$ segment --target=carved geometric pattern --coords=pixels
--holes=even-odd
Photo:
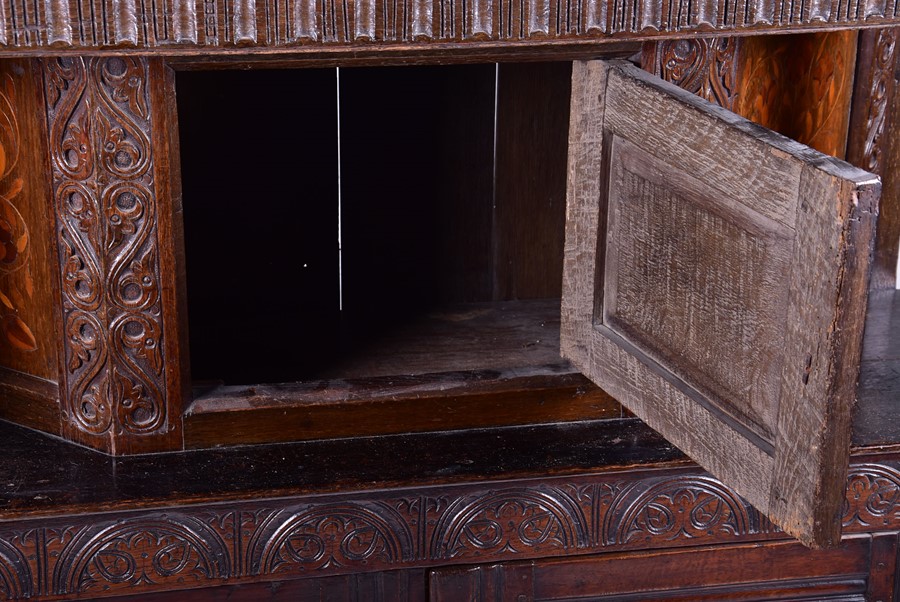
[[[20,132],[15,110],[15,89],[12,77],[8,75],[0,83],[0,342],[18,351],[33,351],[37,349],[37,343],[31,329],[20,315],[20,309],[26,307],[33,295],[34,286],[29,267],[30,251],[30,238],[28,228],[24,218],[13,202],[23,190],[23,179],[16,172],[20,150]]]
[[[786,539],[767,520],[719,482],[695,468],[547,478],[499,488],[494,484],[439,485],[397,492],[356,493],[352,501],[341,495],[185,507],[173,512],[163,509],[124,514],[118,518],[105,514],[3,522],[0,537],[0,599],[6,598],[137,593],[263,580],[277,580],[475,562],[558,557],[609,551]],[[851,465],[844,514],[844,533],[900,530],[900,471],[891,464],[870,462]]]
[[[50,142],[64,316],[64,419],[86,443],[107,433],[141,435],[164,431],[167,424],[165,367],[162,351],[163,335],[158,264],[157,211],[153,180],[146,59],[121,58],[89,59],[74,57],[44,61]]]
[[[881,173],[881,158],[886,119],[889,102],[889,93],[894,75],[895,59],[898,32],[898,28],[883,28],[878,31],[875,44],[874,61],[868,98],[865,127],[865,141],[863,147],[863,155],[861,167],[872,172]]]
[[[46,0],[39,2],[0,2],[0,47],[15,48],[118,48],[158,48],[167,52],[183,48],[284,47],[298,49],[322,44],[367,46],[374,43],[457,42],[485,42],[506,40],[596,38],[626,33],[646,35],[769,28],[800,29],[811,26],[898,22],[898,4],[881,0],[836,0],[829,2],[778,0],[703,0],[630,0],[626,2],[606,2],[602,0],[531,0],[522,3],[511,0],[400,0],[396,2],[327,0],[171,0],[164,2],[115,0],[114,17],[104,18],[110,0]]]
[[[686,39],[645,43],[642,55],[642,68],[651,73],[707,100],[730,110],[734,110],[736,97],[737,64],[736,59],[740,42],[739,38],[730,37],[726,38]]]

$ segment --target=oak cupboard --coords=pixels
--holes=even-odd
[[[102,20],[86,17],[89,3],[2,6],[3,286],[2,413],[6,420],[69,440],[71,444],[8,425],[0,549],[0,594],[10,597],[132,594],[195,596],[556,599],[578,595],[622,599],[793,599],[887,599],[893,595],[896,542],[893,398],[892,293],[883,289],[896,240],[892,141],[894,38],[892,6],[692,7],[522,5],[307,5],[274,2],[175,3],[169,12],[124,4]],[[695,26],[742,32],[830,30],[783,37],[687,38]],[[885,181],[741,119],[729,108],[881,175]],[[639,415],[720,479],[708,476],[628,412]],[[622,576],[618,583],[579,578],[586,568]],[[862,376],[851,449],[851,414],[860,364]],[[788,542],[782,530],[806,543],[835,549],[812,552]],[[684,89],[665,83],[621,59],[629,57]],[[871,250],[874,291],[866,312]],[[874,231],[882,191],[882,229]]]

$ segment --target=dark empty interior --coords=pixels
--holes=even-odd
[[[423,373],[558,362],[558,303],[561,279],[565,201],[565,170],[570,66],[566,64],[480,65],[382,68],[181,72],[177,80],[184,214],[191,367],[193,380],[238,384],[286,382],[322,377]]]

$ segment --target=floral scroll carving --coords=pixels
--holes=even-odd
[[[147,85],[149,68],[147,59],[121,58],[88,59],[71,57],[48,60],[44,62],[59,252],[62,267],[61,288],[63,298],[65,378],[64,418],[85,443],[108,434],[131,436],[164,432],[167,428],[165,363],[162,351],[164,332],[161,303],[156,205]]]
[[[894,67],[898,32],[898,28],[883,28],[878,31],[873,56],[874,60],[865,125],[865,140],[863,146],[862,168],[877,173],[881,173],[883,140],[890,97],[889,93],[894,75]]]
[[[877,464],[852,465],[849,474],[842,521],[845,528],[861,527],[878,528],[895,528],[900,520],[900,472]]]
[[[739,38],[710,38],[708,39],[685,39],[646,43],[643,50],[642,63],[644,69],[662,78],[727,109],[734,110],[737,96],[736,88],[737,66],[736,56],[738,51]]]
[[[716,480],[703,476],[667,479],[654,483],[642,483],[626,490],[613,502],[604,525],[604,539],[609,545],[639,543],[643,544],[718,537],[733,537],[766,531],[757,512],[739,497]]]
[[[277,580],[486,561],[503,562],[540,556],[548,558],[599,552],[787,539],[771,523],[724,485],[698,470],[631,471],[551,478],[503,487],[489,484],[436,485],[402,491],[355,492],[353,501],[344,494],[188,506],[175,511],[158,508],[111,518],[105,513],[7,522],[0,536],[0,599],[51,596],[104,596],[266,580]],[[859,462],[851,465],[843,517],[845,533],[900,531],[900,472],[894,463]]]

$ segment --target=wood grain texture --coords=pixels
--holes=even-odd
[[[815,0],[793,3],[782,0],[707,0],[703,2],[648,0],[632,0],[622,3],[531,0],[522,3],[503,0],[466,3],[462,0],[404,0],[395,4],[367,0],[302,2],[298,0],[176,0],[148,3],[135,0],[81,0],[37,2],[11,0],[0,9],[0,39],[4,51],[31,50],[46,52],[51,43],[54,50],[153,50],[170,54],[253,49],[305,52],[317,47],[335,45],[364,47],[379,43],[424,45],[433,43],[482,44],[501,41],[602,40],[617,37],[684,36],[694,32],[794,31],[811,28],[888,25],[899,20],[894,1],[875,0],[823,2]]]
[[[605,111],[583,103],[582,94],[573,92],[573,124],[583,125],[586,114],[599,121],[589,135],[574,128],[570,155],[569,218],[564,296],[583,295],[563,300],[562,354],[652,427],[657,428],[701,464],[728,482],[790,533],[811,544],[825,545],[835,540],[839,528],[833,518],[840,504],[833,494],[843,481],[840,457],[849,444],[849,408],[853,400],[852,374],[857,365],[866,290],[858,285],[866,279],[878,185],[873,176],[756,127],[738,117],[624,64],[609,69],[609,84],[588,71],[602,69],[578,64],[573,79],[605,98]],[[693,174],[716,200],[724,189],[733,200],[723,206],[741,207],[739,214],[752,215],[755,228],[795,232],[788,280],[803,286],[788,286],[786,311],[770,317],[784,333],[783,352],[761,358],[781,369],[780,398],[768,408],[766,430],[772,434],[773,450],[768,448],[708,403],[695,403],[690,381],[672,375],[637,351],[641,344],[611,333],[614,323],[607,324],[605,299],[598,305],[595,296],[610,268],[610,245],[619,244],[605,233],[608,225],[596,216],[612,215],[614,192],[602,188],[616,183],[610,157],[613,137],[622,137],[677,170]],[[697,308],[705,302],[725,303],[727,298],[696,285]],[[725,253],[702,258],[713,271]],[[729,353],[727,346],[709,348],[710,355]],[[729,169],[721,169],[720,157],[728,157]],[[735,311],[743,316],[747,310],[737,303]],[[675,269],[672,283],[681,282]],[[843,330],[843,319],[854,325]]]
[[[47,169],[46,116],[37,110],[43,102],[43,92],[39,73],[34,70],[32,61],[4,61],[0,66],[0,195],[0,311],[0,365],[38,378],[55,382],[60,377],[56,349],[59,336],[56,313],[59,304],[56,290],[57,266],[50,218],[51,190],[45,174]],[[52,430],[59,431],[54,424]]]
[[[847,146],[851,99],[853,94],[857,46],[857,34],[851,30],[779,37],[757,36],[741,39],[736,80],[740,92],[732,110],[742,116],[831,156],[844,158]]]
[[[11,422],[57,435],[61,435],[61,417],[59,387],[56,382],[0,367],[0,417]]]
[[[479,599],[513,599],[550,601],[557,600],[589,599],[599,602],[635,602],[649,599],[671,602],[727,600],[794,600],[805,597],[825,601],[865,600],[873,544],[866,538],[852,538],[835,550],[811,552],[794,543],[781,542],[761,547],[747,545],[697,549],[688,551],[644,552],[538,562],[526,565],[503,564],[471,569],[448,569],[432,571],[432,591],[440,600]],[[495,597],[453,597],[453,592],[464,590],[465,586],[478,592],[493,593]]]
[[[157,81],[164,76],[161,61],[119,58],[91,60],[77,58],[44,61],[44,73],[60,264],[65,336],[59,337],[63,366],[63,413],[65,437],[115,453],[180,448],[180,372],[166,367],[171,360],[169,338],[177,340],[176,319],[164,315],[175,308],[161,281],[175,274],[168,242],[161,239],[170,218],[168,188],[157,184],[168,181],[168,161],[153,162],[160,145],[151,132],[151,124],[164,125],[157,107],[166,91]]]
[[[848,137],[848,128],[856,62],[857,34],[851,31],[777,36],[730,37],[652,42],[644,43],[641,64],[645,70],[763,126],[785,135],[829,155],[844,158]]]
[[[427,432],[621,417],[619,404],[565,364],[544,367],[489,370],[408,376],[397,375],[364,379],[317,380],[298,384],[244,387],[220,387],[201,394],[190,406],[184,420],[185,446],[191,448],[381,435],[405,432]]]
[[[781,326],[785,317],[786,293],[783,283],[789,274],[792,235],[788,229],[749,211],[726,192],[716,191],[711,199],[703,183],[652,156],[628,141],[613,134],[609,154],[609,187],[606,247],[602,297],[602,319],[604,324],[639,347],[649,357],[714,401],[715,409],[733,414],[742,426],[771,443],[773,419],[777,416],[781,363],[775,359],[784,341]]]
[[[547,63],[540,65],[500,65],[498,70],[495,213],[494,217],[495,247],[494,299],[535,299],[560,297],[565,226],[564,221],[568,108],[571,67],[565,63]]]

